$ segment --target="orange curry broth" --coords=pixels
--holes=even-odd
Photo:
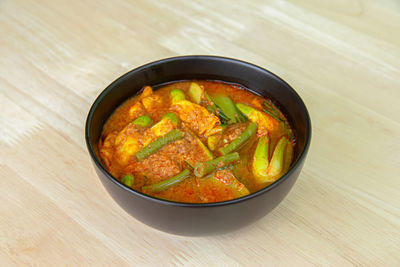
[[[110,117],[104,126],[102,137],[99,143],[99,150],[103,163],[107,169],[116,179],[120,180],[123,175],[132,174],[135,181],[132,188],[142,192],[142,187],[160,182],[176,175],[185,169],[191,170],[191,175],[181,182],[161,192],[148,194],[156,197],[173,201],[199,203],[224,201],[243,196],[237,189],[244,185],[250,193],[260,190],[271,183],[257,184],[252,173],[251,162],[257,142],[258,133],[238,150],[240,157],[239,162],[235,163],[234,168],[218,171],[215,175],[216,179],[194,177],[193,171],[184,160],[190,159],[195,162],[201,162],[209,160],[195,140],[194,134],[207,146],[207,137],[197,133],[181,120],[177,128],[186,133],[184,138],[168,144],[152,155],[138,162],[135,155],[128,158],[127,163],[121,164],[116,158],[116,150],[115,141],[117,136],[128,125],[126,132],[129,136],[129,130],[133,133],[144,138],[147,130],[161,119],[163,115],[172,111],[177,114],[175,110],[171,109],[170,90],[179,89],[185,93],[186,99],[190,100],[187,92],[190,86],[191,82],[195,82],[203,88],[208,94],[222,93],[228,96],[236,103],[242,103],[262,111],[265,99],[244,89],[241,85],[207,80],[195,80],[197,81],[183,81],[166,84],[152,93],[160,97],[161,101],[153,111],[142,110],[133,116],[129,114],[130,108],[140,99],[140,93],[122,104]],[[249,122],[228,125],[224,132],[217,148],[225,146],[241,134]],[[270,148],[274,148],[280,137],[287,135],[288,131],[292,136],[291,128],[284,131],[282,126],[268,133],[270,140]],[[131,122],[140,115],[146,115],[152,118],[152,124],[148,127],[133,129]],[[212,153],[215,159],[220,156],[216,148]],[[274,106],[279,113],[281,118],[284,118],[283,114]],[[200,105],[205,106],[206,104],[203,100]],[[289,142],[289,146],[294,146],[293,142]]]

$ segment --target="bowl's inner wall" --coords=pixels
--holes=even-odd
[[[112,83],[100,96],[95,103],[92,109],[92,116],[89,120],[89,139],[96,154],[101,163],[98,152],[98,143],[102,130],[103,125],[115,109],[126,100],[136,94],[145,85],[155,86],[164,83],[180,80],[202,79],[217,80],[241,84],[252,91],[262,96],[270,98],[282,111],[288,119],[295,132],[297,143],[295,153],[294,162],[297,161],[305,146],[307,135],[307,122],[306,111],[302,101],[294,91],[287,84],[271,73],[247,63],[224,58],[212,57],[186,57],[174,59],[168,59],[161,62],[149,64],[134,70],[126,74]]]

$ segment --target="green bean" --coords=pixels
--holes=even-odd
[[[185,160],[184,161],[190,168],[194,169],[193,163],[192,165],[189,161]]]
[[[139,151],[135,155],[138,161],[140,161],[145,158],[156,152],[160,149],[167,144],[180,139],[184,136],[184,132],[181,131],[177,129],[176,129],[169,132],[163,136],[155,140],[146,146],[144,147]]]
[[[240,159],[239,155],[237,152],[233,152],[235,153],[228,154],[209,161],[196,163],[194,169],[194,173],[196,177],[202,177],[210,173],[218,168],[220,164],[222,164],[226,165]]]
[[[236,150],[247,141],[256,133],[257,129],[257,124],[253,122],[251,122],[243,132],[243,133],[226,146],[222,148],[221,147],[218,151],[223,155],[227,154]]]
[[[146,193],[150,193],[159,192],[165,190],[178,183],[182,181],[188,177],[190,173],[191,172],[187,169],[185,169],[185,170],[178,174],[174,176],[173,177],[158,183],[142,187],[142,191]]]
[[[127,186],[130,187],[134,184],[134,177],[132,175],[128,174],[126,175],[125,175],[121,178],[121,182]]]
[[[170,94],[172,103],[173,103],[180,100],[184,100],[186,98],[184,92],[178,89],[174,89],[170,91]]]
[[[148,116],[144,115],[142,116],[141,116],[137,118],[132,122],[133,124],[138,126],[143,127],[149,126],[152,122],[151,118]]]

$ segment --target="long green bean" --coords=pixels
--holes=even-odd
[[[174,176],[173,177],[158,183],[142,187],[143,192],[147,193],[151,193],[163,191],[180,182],[187,178],[189,176],[190,172],[188,169],[185,169],[185,170],[178,174]]]
[[[146,146],[144,147],[139,151],[135,155],[138,161],[140,161],[147,157],[156,152],[160,149],[167,144],[180,139],[184,137],[184,132],[181,131],[177,129],[176,129],[169,132],[163,136],[155,140]]]
[[[231,142],[231,143],[224,147],[219,149],[218,151],[223,155],[227,154],[238,149],[238,148],[252,137],[256,133],[257,129],[257,124],[253,122],[251,122],[243,132],[243,133]]]
[[[217,167],[221,164],[226,165],[240,159],[239,155],[237,152],[233,152],[235,153],[228,154],[209,161],[196,163],[194,169],[194,173],[196,177],[202,177],[213,171],[217,169]]]

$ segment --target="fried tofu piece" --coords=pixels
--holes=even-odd
[[[136,127],[132,124],[129,124],[116,136],[114,146],[115,144],[115,157],[120,165],[127,165],[132,157],[140,150],[142,146],[139,139],[140,138],[140,134]]]
[[[151,112],[155,111],[159,107],[163,104],[162,98],[158,95],[151,95],[142,99],[141,101],[143,105],[146,110],[146,111]]]
[[[143,91],[139,97],[137,102],[134,103],[129,110],[129,115],[131,119],[134,119],[142,115],[147,111],[148,112],[152,112],[156,110],[163,104],[162,98],[160,96],[153,93],[153,89],[149,86],[146,86],[143,90]]]
[[[173,103],[172,108],[174,110],[177,112],[181,120],[185,122],[193,131],[201,135],[209,136],[218,133],[222,131],[222,127],[220,125],[220,119],[216,116],[208,111],[207,109],[202,106],[198,105],[187,100],[180,100]]]
[[[153,95],[153,91],[152,87],[149,86],[145,86],[143,90],[143,91],[139,97],[139,100],[141,100],[146,97]]]

